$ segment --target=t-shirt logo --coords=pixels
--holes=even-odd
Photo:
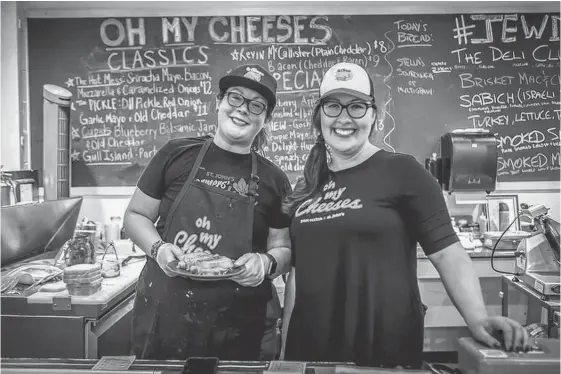
[[[237,180],[237,182],[235,177],[220,174],[204,170],[204,177],[197,177],[196,180],[207,185],[229,191],[234,191],[240,195],[244,196],[248,196],[249,183],[242,177]]]
[[[241,179],[237,182],[234,182],[233,185],[234,190],[239,194],[245,196],[247,196],[248,190],[248,184],[243,178],[239,178]]]
[[[363,205],[360,199],[353,199],[345,196],[345,194],[347,187],[337,187],[334,181],[329,181],[324,187],[321,195],[305,201],[299,206],[295,213],[295,217],[307,217],[301,219],[300,223],[314,222],[346,216],[344,210],[355,210],[362,209]]]
[[[247,72],[244,75],[244,77],[255,80],[255,81],[260,82],[262,77],[264,76],[264,73],[260,71],[256,68],[252,67],[248,67],[246,68]]]

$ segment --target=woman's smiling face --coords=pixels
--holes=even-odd
[[[268,101],[262,95],[251,89],[239,86],[229,88],[224,96],[221,100],[218,107],[218,132],[221,138],[230,144],[251,145],[256,136],[266,123],[267,109],[258,115],[253,113],[248,110],[248,99],[262,103],[266,109]],[[231,92],[242,96],[246,99],[241,106],[237,107],[230,105],[228,99],[228,94]]]
[[[350,94],[342,93],[336,93],[324,99],[324,105],[330,105],[330,103],[340,104],[346,106],[353,103],[368,104],[369,106],[364,116],[360,118],[353,118],[349,116],[348,110],[352,111],[351,107],[344,108],[338,117],[330,117],[325,114],[324,108],[320,108],[321,116],[321,131],[327,145],[331,146],[331,151],[334,157],[340,155],[346,157],[351,157],[359,153],[365,145],[369,142],[369,138],[376,115],[376,113],[371,104]]]

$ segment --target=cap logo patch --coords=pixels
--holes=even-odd
[[[346,68],[340,68],[335,71],[334,76],[335,80],[340,81],[347,81],[352,79],[353,77],[352,71]]]
[[[264,76],[264,73],[260,71],[256,68],[251,67],[247,67],[246,70],[247,71],[244,75],[244,77],[260,82],[262,77]]]

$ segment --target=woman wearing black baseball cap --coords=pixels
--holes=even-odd
[[[290,259],[290,243],[287,216],[281,213],[281,201],[290,191],[290,182],[280,168],[256,153],[265,140],[265,127],[271,119],[271,114],[276,104],[276,80],[260,65],[244,65],[236,68],[220,79],[217,100],[217,130],[213,137],[182,138],[170,140],[155,155],[141,177],[125,214],[124,225],[129,236],[147,255],[147,262],[138,282],[133,314],[133,352],[137,357],[147,359],[184,359],[195,356],[214,356],[224,360],[258,360],[265,326],[266,306],[272,296],[270,279],[288,270]],[[184,253],[203,251],[228,257],[238,266],[244,266],[245,270],[233,278],[209,282],[174,276],[167,266],[170,262],[180,259]]]

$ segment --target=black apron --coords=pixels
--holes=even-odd
[[[181,277],[168,277],[153,258],[148,258],[137,284],[132,321],[132,344],[133,354],[142,359],[173,359],[184,360],[188,357],[201,356],[213,356],[225,360],[258,360],[265,325],[266,306],[270,293],[271,281],[265,280],[259,287],[244,287],[230,280],[210,281],[196,281]],[[167,218],[162,239],[186,250],[208,249],[235,260],[252,249],[253,220],[257,183],[257,156],[251,152],[252,165],[247,196],[213,187],[194,180],[200,165],[212,141],[208,139],[204,144],[197,157],[185,184],[174,201]]]

